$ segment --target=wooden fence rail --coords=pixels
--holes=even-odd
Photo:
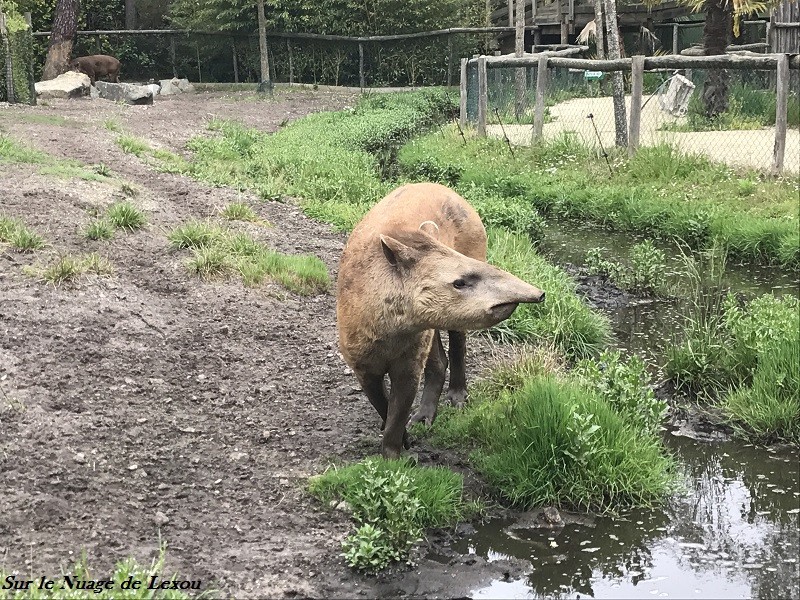
[[[776,108],[775,137],[771,172],[776,175],[783,172],[786,142],[790,69],[800,69],[800,54],[733,54],[701,57],[676,55],[648,57],[638,55],[628,58],[609,60],[596,60],[573,58],[567,55],[581,52],[582,48],[572,48],[553,52],[540,52],[518,57],[513,55],[497,56],[483,56],[462,60],[461,76],[462,80],[461,123],[466,125],[467,87],[467,70],[470,65],[477,65],[479,82],[487,81],[487,68],[537,67],[537,79],[532,136],[533,143],[540,140],[543,134],[544,111],[549,68],[565,68],[604,72],[631,71],[631,107],[629,125],[628,148],[629,155],[634,155],[639,145],[644,72],[650,70],[679,70],[721,68],[739,70],[767,70],[776,72]],[[486,116],[488,112],[488,90],[479,84],[478,97],[477,133],[482,136],[486,134]]]

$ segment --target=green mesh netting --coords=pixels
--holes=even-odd
[[[7,36],[0,35],[0,101],[35,104],[35,93],[33,89],[33,75],[31,71],[31,62],[33,58],[33,42],[30,30],[23,17],[15,13],[6,13],[6,20]],[[8,62],[9,58],[11,63],[11,82],[12,94],[9,98],[8,71]]]

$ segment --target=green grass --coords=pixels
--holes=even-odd
[[[133,558],[128,558],[117,563],[109,574],[102,574],[89,569],[85,555],[68,570],[57,576],[45,576],[45,582],[52,581],[52,585],[46,582],[44,587],[40,589],[41,574],[26,576],[0,571],[0,580],[6,585],[8,577],[13,577],[13,581],[19,585],[24,581],[33,581],[23,590],[0,589],[0,600],[121,600],[187,600],[191,598],[212,598],[213,591],[207,590],[197,591],[204,586],[202,580],[185,580],[165,572],[166,546],[162,544],[158,557],[154,558],[149,567],[141,565]],[[164,582],[174,582],[179,589],[156,589]],[[95,586],[88,582],[103,582],[103,587]],[[169,583],[166,588],[174,587]],[[147,589],[152,585],[154,589]]]
[[[132,154],[138,157],[140,157],[150,151],[150,146],[145,140],[129,134],[121,133],[116,139],[117,144],[124,152]]]
[[[31,267],[27,268],[26,272],[31,275],[40,277],[46,281],[56,286],[73,282],[86,272],[102,276],[108,276],[114,274],[114,267],[108,259],[96,253],[92,253],[84,256],[64,255],[60,256],[54,263],[42,269]]]
[[[785,441],[800,445],[800,332],[795,332],[795,339],[783,339],[774,344],[770,350],[761,357],[754,372],[752,384],[741,386],[723,400],[722,407],[734,426],[739,429],[742,434],[761,442]]]
[[[546,292],[546,301],[541,304],[521,304],[510,318],[491,329],[493,333],[509,340],[536,340],[553,346],[570,358],[583,358],[597,355],[610,342],[611,336],[608,320],[590,307],[575,294],[575,281],[560,269],[552,265],[536,253],[528,237],[501,229],[489,229],[489,262],[535,285]]]
[[[98,181],[103,182],[108,181],[107,174],[100,173],[76,161],[58,159],[45,153],[22,144],[5,135],[0,134],[0,163],[19,163],[41,165],[39,172],[44,175],[51,175],[62,178],[78,178],[90,181]]]
[[[73,281],[84,271],[82,261],[71,255],[65,255],[58,258],[57,261],[45,269],[41,274],[44,279],[56,286]]]
[[[20,252],[28,252],[40,249],[45,245],[44,238],[26,227],[21,221],[0,215],[0,243],[7,243],[16,250]]]
[[[171,245],[174,249],[190,249],[193,256],[186,265],[192,273],[205,278],[224,277],[234,272],[240,275],[245,285],[256,286],[267,280],[275,281],[290,290],[303,295],[312,295],[326,291],[330,285],[330,279],[325,265],[319,258],[309,255],[285,255],[265,246],[244,233],[237,233],[209,222],[194,220],[177,227],[167,235]]]
[[[429,433],[434,443],[470,452],[470,460],[494,488],[503,501],[522,508],[551,504],[601,512],[612,512],[635,506],[648,506],[662,501],[675,486],[674,461],[665,453],[658,436],[614,408],[609,395],[617,393],[607,386],[600,388],[584,379],[555,372],[545,351],[516,365],[505,366],[472,387],[472,401],[462,410],[445,408]]]
[[[242,203],[232,203],[223,208],[220,215],[229,220],[236,220],[250,222],[255,222],[259,220],[252,208],[246,204]]]
[[[113,225],[107,221],[102,219],[96,219],[89,223],[84,230],[84,236],[89,239],[94,240],[105,240],[110,239],[113,237],[115,229]]]
[[[796,179],[772,180],[753,172],[742,174],[702,158],[683,154],[670,146],[642,147],[631,160],[612,150],[612,158],[619,164],[613,176],[609,175],[605,162],[572,135],[531,147],[516,149],[514,157],[509,154],[502,140],[469,138],[466,147],[453,128],[445,128],[444,133],[428,134],[403,145],[398,156],[400,172],[412,179],[430,179],[436,172],[449,174],[446,181],[469,200],[471,190],[480,189],[480,194],[517,201],[521,197],[546,218],[550,215],[587,221],[605,227],[665,238],[677,237],[696,249],[710,248],[716,240],[725,244],[733,257],[754,261],[778,263],[793,269],[800,268],[800,205],[797,201],[798,183]]]
[[[143,212],[134,205],[127,201],[113,203],[107,210],[106,215],[108,222],[116,228],[130,231],[134,231],[140,229],[146,225],[146,218]]]
[[[103,125],[106,130],[117,133],[120,133],[122,130],[121,126],[118,121],[112,118],[104,120]]]

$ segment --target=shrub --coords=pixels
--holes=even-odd
[[[348,565],[370,572],[381,570],[394,561],[408,561],[411,548],[422,537],[423,528],[452,525],[475,509],[463,501],[463,480],[460,475],[441,467],[428,468],[416,467],[408,459],[386,460],[376,457],[342,468],[333,468],[321,475],[310,478],[309,491],[326,503],[337,497],[343,499],[351,508],[358,527],[343,543],[344,555]]]
[[[590,274],[597,274],[607,277],[620,288],[637,293],[652,294],[665,294],[665,286],[666,262],[664,252],[654,246],[651,240],[647,240],[641,243],[632,246],[629,257],[629,264],[625,265],[604,259],[599,248],[593,248],[587,252],[586,261]]]

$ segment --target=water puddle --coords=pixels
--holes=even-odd
[[[516,522],[497,520],[481,525],[474,534],[458,541],[452,548],[458,552],[476,554],[490,561],[512,557],[530,560],[534,570],[526,577],[511,581],[495,581],[472,592],[473,598],[651,598],[800,598],[800,467],[797,450],[756,448],[739,441],[699,442],[676,431],[665,433],[666,446],[675,454],[684,474],[684,489],[663,506],[617,516],[577,519],[560,530],[524,529],[524,517]],[[633,301],[606,308],[619,346],[657,362],[686,313],[681,301]],[[630,246],[642,240],[625,233],[607,232],[572,223],[550,225],[540,250],[556,264],[584,265],[587,250],[599,246],[608,260],[626,260]],[[771,268],[728,264],[725,283],[734,291],[747,294],[798,293],[799,277]],[[668,269],[676,278],[681,265],[675,245],[661,244],[668,258]]]
[[[534,569],[526,578],[510,582],[496,581],[472,592],[473,598],[576,598],[588,596],[596,598],[788,598],[800,596],[800,521],[800,499],[797,455],[787,451],[771,451],[731,442],[708,444],[667,433],[667,446],[676,454],[685,471],[685,490],[661,508],[634,511],[618,517],[596,517],[593,524],[568,522],[562,531],[513,529],[513,522],[495,520],[478,528],[475,534],[456,543],[453,549],[492,560],[510,557],[529,559]]]

